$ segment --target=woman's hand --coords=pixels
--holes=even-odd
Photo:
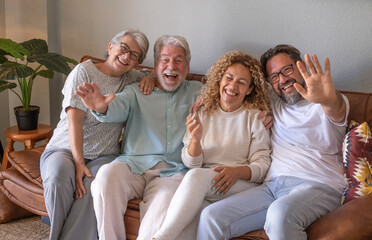
[[[191,139],[188,148],[188,152],[191,156],[195,157],[200,155],[202,152],[201,145],[200,141],[202,136],[203,128],[199,118],[198,113],[190,113],[187,118],[186,123],[188,133],[191,135]]]
[[[86,190],[83,183],[83,179],[85,176],[91,178],[92,176],[91,172],[90,171],[86,166],[84,163],[75,163],[75,177],[76,185],[75,194],[75,198],[81,198],[86,194]]]
[[[192,138],[192,141],[200,141],[200,140],[202,136],[203,128],[199,118],[198,113],[190,113],[187,118],[186,125],[187,125],[187,129],[190,134]]]
[[[145,95],[151,94],[155,86],[155,80],[154,80],[147,76],[144,76],[139,83],[140,91]]]
[[[249,180],[251,175],[250,167],[246,166],[229,167],[225,166],[218,166],[212,169],[215,171],[220,173],[213,178],[212,182],[215,184],[212,186],[212,190],[217,190],[216,194],[220,194],[222,195],[226,193],[237,181],[238,179]]]

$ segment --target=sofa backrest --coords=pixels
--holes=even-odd
[[[186,76],[187,81],[188,80],[197,81],[204,83],[204,79],[205,75],[190,73]],[[105,59],[97,58],[87,55],[86,55],[81,58],[80,62],[83,62],[89,60],[89,59],[93,61],[94,62],[103,62],[104,60]],[[139,65],[135,68],[137,69],[141,69],[145,68],[152,69],[153,67],[146,66],[142,65]]]
[[[341,93],[345,95],[348,99],[350,104],[350,110],[348,120],[354,120],[358,122],[359,123],[361,123],[365,121],[370,125],[368,126],[372,126],[372,93],[350,92],[352,91],[341,91]]]
[[[353,92],[349,91],[340,91],[349,99],[350,107],[350,111],[349,115],[348,120],[354,120],[360,123],[367,121],[370,127],[372,124],[372,93]],[[187,80],[192,80],[199,81],[205,83],[205,75],[199,74],[189,73],[186,77]],[[97,58],[87,55],[86,55],[81,58],[80,63],[90,59],[94,62],[103,62],[103,59]],[[145,66],[139,65],[137,69],[147,68],[151,69],[152,67]]]

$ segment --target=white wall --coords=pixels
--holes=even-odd
[[[30,1],[14,0],[5,0],[5,37],[17,42],[22,42],[34,38],[47,39],[46,8],[46,4],[45,0]],[[48,89],[49,83],[47,79],[43,78],[36,78],[34,82],[31,103],[33,105],[37,105],[41,107],[39,118],[39,123],[50,123],[49,98],[49,93]],[[13,112],[14,107],[21,105],[20,101],[16,95],[9,91],[9,115],[10,125],[16,125],[15,116]],[[18,93],[20,93],[19,89],[17,88]]]
[[[14,0],[1,0],[0,4],[1,8],[0,13],[0,26],[2,30],[0,31],[1,37],[10,38],[17,42],[22,42],[34,38],[38,38],[47,39],[46,4],[45,0],[30,1]],[[20,101],[10,90],[0,93],[0,97],[1,105],[0,109],[1,113],[0,121],[0,137],[4,147],[6,146],[6,142],[4,132],[9,126],[16,125],[16,121],[13,108],[22,104]],[[50,124],[49,95],[49,81],[44,78],[36,78],[34,83],[31,104],[40,106],[39,123]],[[14,148],[19,149],[23,148],[22,144],[16,143]],[[18,87],[15,91],[19,91]]]
[[[336,88],[343,90],[372,92],[372,1],[368,0],[351,1],[347,0],[236,0],[232,1],[220,0],[158,0],[154,1],[140,0],[39,0],[33,1],[11,0],[0,0],[5,2],[6,37],[10,37],[20,41],[33,37],[50,38],[52,47],[65,55],[78,60],[85,54],[101,57],[112,36],[124,28],[130,27],[137,28],[146,33],[151,43],[149,52],[144,64],[153,65],[152,49],[154,41],[162,34],[180,34],[188,39],[192,53],[191,68],[193,72],[204,74],[217,58],[229,50],[243,50],[257,58],[268,49],[280,43],[289,43],[300,49],[304,53],[317,54],[323,63],[325,56],[331,59],[331,69]],[[58,119],[60,105],[60,90],[62,83],[50,88],[51,101],[49,101],[48,80],[41,79],[39,82],[41,91],[34,95],[33,103],[47,106],[51,102],[52,121],[53,126]],[[10,97],[9,109],[13,108],[16,100]],[[49,118],[41,114],[41,121],[48,123]],[[48,114],[48,107],[43,108],[44,114]],[[13,112],[9,117],[13,125]]]
[[[372,70],[372,1],[368,0],[351,1],[347,0],[300,0],[236,0],[232,1],[220,0],[205,0],[201,1],[161,0],[152,1],[142,0],[115,0],[109,1],[91,0],[87,1],[63,0],[61,4],[61,25],[62,47],[63,52],[78,59],[85,54],[101,56],[112,36],[123,28],[130,27],[138,28],[146,33],[151,43],[151,49],[145,63],[152,65],[153,61],[152,52],[152,46],[157,37],[164,34],[177,34],[185,36],[190,43],[192,55],[191,70],[198,73],[204,73],[216,59],[227,51],[235,49],[244,50],[258,58],[263,52],[279,43],[289,43],[299,48],[303,53],[318,54],[322,62],[325,57],[329,57],[331,61],[332,76],[338,89],[345,90],[372,92],[371,76]]]

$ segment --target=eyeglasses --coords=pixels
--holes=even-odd
[[[129,46],[125,43],[121,42],[120,45],[120,49],[122,54],[130,53],[130,58],[134,61],[138,61],[140,57],[140,54],[137,52],[130,50]]]
[[[272,73],[268,78],[268,81],[272,84],[274,84],[278,82],[280,77],[279,75],[281,74],[286,77],[287,77],[293,73],[294,71],[293,64],[291,64],[283,67],[280,71],[276,73]]]

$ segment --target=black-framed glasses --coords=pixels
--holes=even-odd
[[[287,77],[293,73],[294,71],[293,64],[289,64],[289,65],[284,66],[280,71],[276,73],[272,73],[268,78],[268,81],[272,84],[274,84],[278,82],[280,77],[279,75],[281,74],[286,77]]]
[[[134,51],[132,51],[126,43],[121,42],[120,45],[120,49],[122,53],[123,54],[130,53],[130,58],[135,61],[138,61],[140,57],[140,54],[138,52]]]

